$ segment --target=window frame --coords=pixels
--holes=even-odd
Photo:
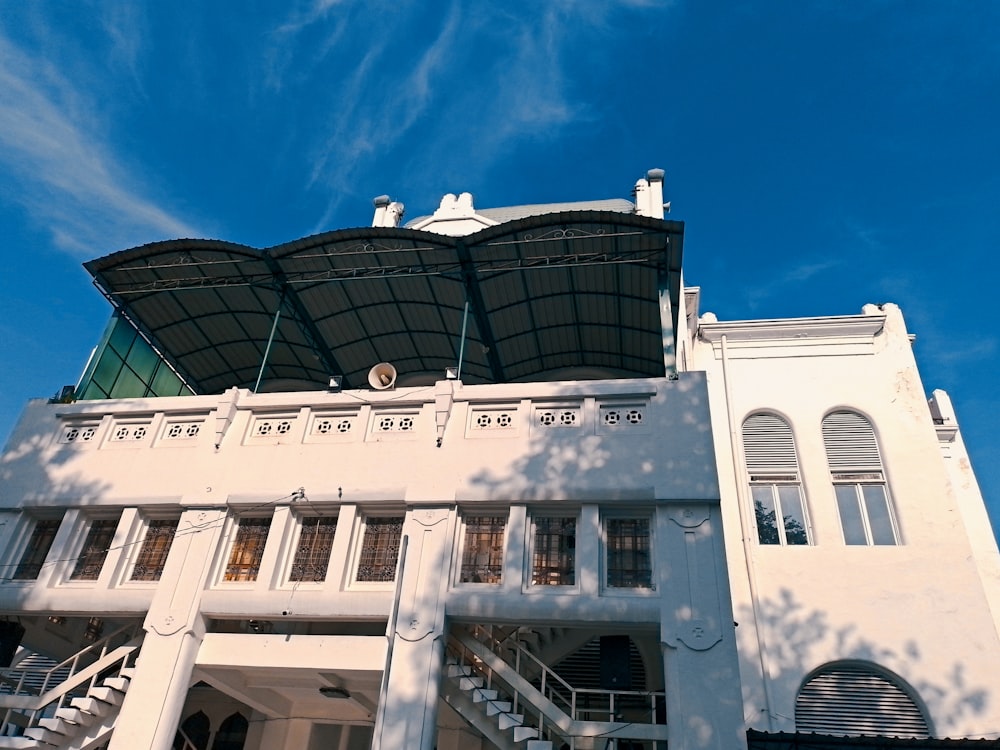
[[[333,552],[339,526],[339,512],[321,513],[314,511],[307,513],[299,513],[294,516],[295,526],[295,531],[287,559],[286,583],[295,586],[306,586],[321,585],[329,579]],[[299,561],[299,555],[307,527],[315,525],[316,527],[333,525],[332,531],[329,537],[329,541],[321,577],[296,577],[297,568],[313,568],[318,572],[320,563],[316,558],[316,539],[310,540],[310,561]]]
[[[579,570],[577,553],[580,528],[580,512],[575,509],[570,513],[562,509],[542,509],[529,514],[527,549],[526,587],[533,591],[549,591],[562,593],[579,589]],[[550,581],[537,581],[535,573],[537,569],[538,556],[552,550],[539,551],[539,528],[537,523],[542,520],[552,521],[573,522],[572,537],[564,533],[549,532],[548,536],[558,539],[555,557],[561,559],[568,554],[573,559],[570,571],[571,582],[550,582],[554,573],[561,576],[560,571],[552,569],[560,566],[541,566]],[[572,547],[567,551],[564,540],[572,538]],[[562,571],[566,571],[568,566],[562,565]]]
[[[602,565],[601,588],[603,592],[624,595],[632,595],[656,591],[655,538],[654,534],[655,524],[652,512],[646,511],[602,513],[601,524],[601,559]],[[646,527],[646,538],[645,553],[647,557],[648,585],[638,583],[634,585],[616,585],[611,583],[611,537],[610,533],[611,524],[620,522],[643,522]],[[633,572],[640,571],[636,567]],[[632,535],[633,540],[638,538]]]
[[[120,511],[116,516],[104,515],[83,516],[77,531],[73,554],[69,556],[63,582],[72,585],[93,585],[100,580],[105,571],[110,553],[114,547],[114,542],[121,520]],[[93,552],[88,548],[94,544],[98,546]],[[107,545],[101,550],[102,543]]]
[[[456,585],[487,586],[501,586],[504,581],[504,570],[506,559],[506,546],[508,539],[510,516],[509,510],[476,509],[462,514],[458,537],[459,541],[458,557],[456,569]],[[466,566],[469,553],[470,531],[473,527],[469,522],[475,519],[487,520],[499,523],[500,528],[499,532],[494,529],[481,531],[481,540],[487,540],[489,551],[485,553],[487,562],[485,566],[471,565],[470,575],[475,575],[477,570],[482,569],[488,571],[495,569],[494,580],[471,580],[466,578]],[[495,537],[499,534],[499,544]],[[491,526],[498,525],[494,522]],[[487,572],[488,577],[492,574]]]
[[[9,582],[17,584],[29,584],[38,580],[48,564],[53,564],[57,561],[47,562],[52,549],[65,517],[61,514],[57,516],[29,516],[22,533],[14,555],[10,558],[10,564],[12,571]],[[31,562],[31,566],[38,566],[33,576],[19,576],[22,567],[28,564],[28,558],[32,551],[32,545],[35,540],[35,536],[40,524],[54,524],[43,554],[36,562]]]
[[[220,584],[227,586],[254,586],[260,579],[261,568],[268,540],[273,524],[273,515],[262,515],[250,513],[244,514],[235,513],[227,519],[227,537],[224,556],[222,556],[218,580]],[[253,569],[253,563],[244,563],[238,562],[233,559],[240,541],[240,529],[259,526],[267,527],[262,537],[255,546],[260,549],[249,548],[256,553],[256,568],[253,572],[253,577],[238,577],[238,573],[230,577],[230,569],[238,566],[242,568]]]
[[[395,513],[388,511],[376,513],[367,513],[359,510],[356,522],[355,548],[352,557],[352,561],[349,583],[351,587],[368,588],[390,588],[394,585],[399,574],[400,561],[399,556],[402,545],[406,520],[406,514],[402,511]],[[368,530],[373,521],[378,522],[395,521],[399,521],[399,534],[395,542],[395,557],[392,567],[392,577],[388,579],[361,579],[361,571],[364,564],[365,546]],[[385,562],[380,567],[388,567]]]
[[[806,494],[802,479],[796,439],[790,420],[783,415],[772,411],[760,410],[749,413],[742,421],[740,433],[745,475],[756,543],[761,547],[780,546],[811,546],[815,544],[812,531]],[[798,518],[788,512],[782,497],[782,489],[795,487]],[[789,541],[789,520],[800,523],[804,541]],[[770,510],[765,509],[758,498],[758,491],[768,488]],[[761,519],[766,514],[773,516],[773,527],[769,529],[762,526]],[[774,541],[770,541],[770,531],[774,532]]]
[[[848,407],[835,409],[825,414],[821,422],[821,432],[843,543],[851,547],[873,546],[890,547],[903,545],[901,533],[884,465],[881,448],[872,419],[860,411]],[[869,500],[864,491],[864,487],[879,487],[887,527],[880,532],[888,531],[892,541],[881,535],[876,538]],[[845,517],[846,493],[841,490],[853,488],[855,518]],[[860,522],[860,529],[853,523],[854,519]]]
[[[127,585],[146,585],[159,583],[175,539],[179,531],[180,514],[157,514],[143,517],[140,531],[135,543],[136,551],[131,560],[123,583]],[[144,565],[143,559],[147,551],[147,543],[151,541],[150,532],[154,527],[158,527],[164,523],[173,525],[173,531],[162,553],[162,560],[159,565],[159,569],[155,571],[153,577],[135,578],[136,570]],[[156,561],[155,556],[149,566],[155,565]]]

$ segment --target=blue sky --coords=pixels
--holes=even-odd
[[[113,2],[0,0],[0,235],[6,272],[0,275],[0,437],[6,437],[25,401],[75,382],[111,311],[80,266],[82,261],[146,242],[183,236],[219,238],[264,247],[329,229],[370,224],[373,197],[386,192],[406,204],[409,218],[432,211],[445,192],[471,191],[479,207],[625,196],[648,167],[664,167],[672,217],[686,222],[685,281],[703,287],[702,308],[729,319],[858,313],[865,302],[897,302],[908,320],[926,389],[945,388],[953,398],[996,526],[1000,520],[1000,338],[995,278],[1000,270],[1000,4],[990,0],[955,2],[816,1],[758,2],[395,2]]]

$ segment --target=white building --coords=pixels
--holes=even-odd
[[[723,322],[699,311],[699,290],[681,284],[683,223],[663,219],[662,170],[651,170],[626,200],[476,210],[469,194],[445,196],[437,212],[399,227],[403,205],[377,198],[373,227],[329,232],[262,251],[219,241],[178,240],[139,247],[85,264],[117,311],[81,383],[63,398],[29,403],[2,456],[0,631],[14,666],[0,673],[1,747],[396,750],[656,748],[1000,747],[1000,557],[950,402],[942,391],[927,401],[900,311],[890,304],[839,317]]]

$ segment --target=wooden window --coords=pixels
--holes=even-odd
[[[535,585],[575,585],[575,575],[576,518],[540,516],[533,519],[534,532],[533,539],[531,582]]]
[[[365,520],[365,526],[356,579],[360,582],[389,582],[395,580],[404,517],[370,517]]]
[[[324,581],[326,576],[337,522],[335,517],[302,517],[300,525],[300,533],[290,574],[289,580],[297,582]]]
[[[43,519],[37,521],[24,551],[13,575],[14,580],[32,580],[37,578],[52,545],[61,522],[59,519]]]
[[[503,516],[470,516],[465,518],[465,529],[460,580],[462,582],[497,584],[501,582],[502,574],[504,538],[507,518]]]
[[[131,573],[130,580],[135,581],[159,581],[178,526],[178,519],[153,519],[148,522],[145,537]]]
[[[255,581],[257,578],[271,521],[269,518],[245,518],[239,519],[235,538],[230,553],[224,577],[224,581]]]
[[[97,519],[91,522],[82,550],[69,580],[93,581],[98,579],[111,545],[118,523],[117,519]]]

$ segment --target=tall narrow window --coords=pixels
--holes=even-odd
[[[533,520],[534,532],[533,540],[531,581],[533,585],[575,585],[575,575],[576,517],[566,517],[536,516]]]
[[[460,580],[464,582],[481,583],[500,583],[502,575],[504,536],[507,518],[498,516],[470,516],[465,518],[465,531]]]
[[[130,580],[135,581],[159,581],[178,526],[178,519],[153,519],[148,523],[145,537],[131,573]]]
[[[289,580],[296,582],[312,582],[325,580],[329,563],[332,546],[336,528],[336,518],[318,516],[301,518],[299,539],[290,573]]]
[[[97,519],[91,522],[82,550],[69,580],[93,581],[98,579],[111,545],[118,523],[117,519]]]
[[[794,439],[789,424],[779,417],[771,414],[757,414],[747,418],[743,425],[743,439],[745,458],[750,481],[751,499],[753,503],[758,543],[768,545],[804,545],[810,543],[803,501]]]
[[[224,577],[224,581],[255,581],[258,575],[266,541],[271,522],[271,518],[240,518],[236,531],[236,536],[231,549]]]
[[[360,582],[389,582],[395,579],[403,522],[403,517],[370,517],[366,519],[356,580]]]
[[[650,523],[648,518],[608,518],[605,525],[606,541],[606,559],[607,563],[606,580],[608,587],[627,588],[652,588],[652,581],[650,531]]]
[[[13,579],[18,580],[32,580],[37,578],[52,545],[61,522],[59,519],[43,519],[36,522],[28,543],[14,572]]]
[[[866,418],[857,413],[843,411],[829,414],[822,422],[822,432],[845,541],[849,545],[897,545],[898,539],[878,446],[872,426]]]

